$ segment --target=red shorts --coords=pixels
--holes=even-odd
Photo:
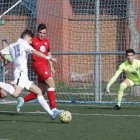
[[[38,82],[43,82],[50,77],[51,77],[50,69],[47,63],[39,63],[33,62],[32,67],[33,65],[34,72],[37,74],[38,78]]]

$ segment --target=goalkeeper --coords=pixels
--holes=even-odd
[[[106,93],[110,93],[110,90],[109,89],[112,84],[116,81],[119,75],[123,72],[125,72],[126,76],[126,78],[120,85],[118,92],[117,99],[117,104],[112,108],[115,110],[120,110],[121,108],[121,103],[124,92],[124,90],[128,87],[130,87],[134,85],[140,85],[140,61],[135,59],[134,60],[135,51],[133,49],[129,49],[127,50],[126,51],[126,61],[121,64],[118,69],[114,75],[108,83],[106,87]]]

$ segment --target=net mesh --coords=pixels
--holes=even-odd
[[[57,1],[53,0],[23,0],[6,14],[2,18],[0,21],[0,39],[7,39],[9,44],[17,40],[21,32],[26,28],[30,28],[36,35],[36,27],[41,23],[46,23],[48,30],[47,36],[51,44],[51,50],[58,61],[58,63],[54,65],[56,72],[56,74],[54,78],[56,83],[56,92],[57,100],[64,102],[81,102],[83,103],[116,101],[115,100],[120,82],[126,77],[123,73],[111,88],[111,96],[106,96],[104,93],[104,88],[117,69],[121,62],[125,60],[124,54],[120,55],[125,49],[130,47],[138,51],[139,47],[139,15],[140,5],[138,0],[61,0]],[[127,102],[139,102],[139,97],[138,88],[128,89],[125,96]],[[12,6],[18,2],[17,0],[1,0],[0,3],[1,7],[0,12],[2,14]],[[1,75],[1,79],[9,82],[12,78],[12,67],[7,65],[8,74],[4,75],[6,71],[2,70]],[[36,76],[31,67],[31,59],[29,59],[29,75],[30,79],[36,82]],[[98,52],[106,53],[107,52],[112,52],[112,55],[98,55]],[[136,58],[140,58],[138,54]]]

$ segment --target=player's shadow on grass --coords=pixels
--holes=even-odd
[[[14,117],[15,116],[19,117],[17,116],[24,116],[22,117],[28,116],[26,117],[31,116],[29,117],[34,116],[32,117],[36,116],[34,117],[41,116],[41,114],[39,115],[35,114],[37,115],[33,114],[26,114],[11,112],[0,112],[0,115],[6,115],[7,117],[7,118],[7,120],[5,116],[5,118],[1,119],[0,118],[0,122],[3,121],[8,122],[6,121],[10,121],[11,123],[11,121],[26,123],[26,122],[29,123],[44,123],[42,124],[46,123],[57,124],[62,124],[60,121],[59,123],[57,119],[55,120],[51,120],[50,118],[51,121],[49,121],[47,120],[48,118],[49,120],[49,116],[45,115],[42,115],[42,117],[46,117],[46,119],[46,121],[43,121],[42,118],[39,122],[39,120],[34,120],[32,119],[34,118],[30,118],[29,119],[29,120],[25,120],[25,118],[22,118],[16,119],[15,118],[11,119],[13,118],[9,119],[8,117],[12,117],[13,116]],[[31,119],[33,120],[31,120],[30,120]]]
[[[89,110],[92,109],[92,110],[112,110],[112,107],[109,106],[109,107],[95,107],[93,106],[93,107],[87,107],[86,109],[89,109]],[[84,109],[85,109],[85,108]]]
[[[87,107],[87,109],[88,109],[91,110],[89,109],[94,110],[112,110],[116,111],[112,108],[115,106],[109,106],[107,107]],[[123,110],[127,110],[125,111],[129,110],[133,110],[132,111],[136,110],[140,110],[140,106],[138,107],[128,107],[124,106],[120,109]],[[85,106],[84,110],[86,108]]]
[[[44,123],[57,124],[63,124],[60,122],[53,121],[47,122],[49,121],[39,121],[33,120],[35,121],[31,120],[33,121],[28,120],[24,120],[20,119],[22,120],[9,119],[0,119],[0,122],[13,122],[14,124],[14,122],[27,123],[27,124],[30,123],[45,124]]]

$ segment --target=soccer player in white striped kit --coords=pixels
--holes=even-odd
[[[31,81],[29,81],[28,74],[27,62],[28,58],[28,54],[30,54],[32,53],[47,60],[50,59],[48,60],[56,61],[56,59],[54,58],[49,57],[39,52],[32,48],[32,46],[28,45],[32,43],[32,41],[33,35],[31,31],[26,29],[26,30],[22,32],[21,37],[16,42],[12,44],[8,47],[1,50],[0,53],[1,56],[3,60],[7,63],[5,58],[4,55],[11,55],[13,60],[14,74],[14,80],[12,83],[14,86],[11,85],[6,83],[0,82],[0,88],[7,92],[14,97],[18,97],[23,90],[25,88],[30,91],[35,92],[33,93],[37,94],[37,99],[40,104],[49,114],[52,120],[56,118],[61,112],[62,111],[59,111],[53,112],[50,108],[45,100],[39,87],[38,87]]]

